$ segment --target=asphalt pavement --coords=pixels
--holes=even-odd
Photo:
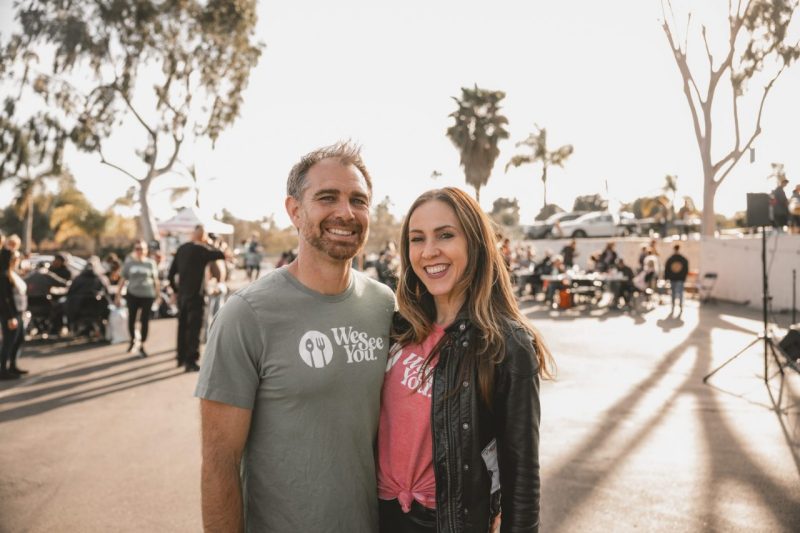
[[[763,345],[757,344],[703,385],[702,377],[753,339],[761,328],[758,313],[742,307],[689,303],[681,319],[667,319],[668,306],[635,316],[617,311],[576,309],[558,312],[524,301],[525,312],[548,340],[559,366],[558,380],[542,385],[542,532],[655,531],[787,532],[800,530],[800,375],[791,369],[782,380],[771,361],[769,387],[763,383]],[[0,385],[0,532],[192,532],[201,531],[199,477],[200,458],[198,402],[192,395],[197,376],[175,367],[175,319],[152,321],[148,359],[138,359],[125,352],[127,345],[95,345],[43,342],[29,344],[19,364],[32,372],[25,379]]]

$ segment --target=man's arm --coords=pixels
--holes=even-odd
[[[178,272],[178,255],[176,252],[172,259],[168,273],[167,277],[171,287],[176,294],[177,294],[178,287],[176,283],[176,276]]]
[[[204,531],[208,533],[217,532],[244,532],[242,496],[240,481],[240,464],[249,430],[251,418],[251,410],[209,400],[201,400],[202,463],[201,478],[202,512]]]

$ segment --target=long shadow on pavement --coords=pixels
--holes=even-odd
[[[3,403],[24,402],[78,388],[81,389],[54,397],[23,404],[0,412],[0,424],[6,422],[40,414],[60,407],[89,400],[101,396],[175,377],[185,375],[183,369],[173,367],[174,359],[165,357],[159,360],[125,358],[87,368],[93,368],[92,373],[121,364],[141,361],[142,364],[133,365],[114,373],[93,375],[86,380],[78,380],[41,389],[17,391],[13,394],[0,398]],[[142,374],[138,374],[122,379],[117,378],[129,375],[133,372],[139,372],[160,365],[169,365],[165,368]],[[82,367],[60,374],[53,375],[62,380],[65,374],[72,375],[76,372],[84,373]],[[88,388],[79,388],[96,381],[103,381],[112,380],[111,382]],[[38,382],[33,382],[31,386],[35,386]],[[164,353],[172,353],[171,349]]]
[[[777,521],[789,532],[800,520],[800,499],[790,496],[791,488],[777,484],[738,442],[738,438],[719,413],[722,408],[708,388],[698,385],[711,366],[712,329],[722,329],[753,333],[717,317],[709,318],[701,313],[700,322],[682,343],[667,352],[649,376],[635,386],[609,409],[588,437],[555,468],[550,470],[542,485],[548,488],[543,494],[543,507],[553,514],[544,517],[544,525],[548,531],[572,531],[570,516],[577,516],[576,509],[586,504],[592,495],[624,462],[626,457],[642,445],[663,420],[678,399],[686,395],[693,396],[702,407],[698,411],[711,462],[704,491],[706,515],[703,526],[705,530],[726,530],[730,525],[720,512],[715,512],[720,504],[714,490],[721,483],[731,481],[741,486],[749,486]],[[668,370],[687,354],[696,358],[694,368],[683,384],[677,387],[670,397],[628,441],[626,445],[614,451],[603,461],[590,461],[597,449],[607,451],[608,447],[604,445],[625,428],[624,421],[667,374]],[[569,495],[568,501],[551,499],[548,495]],[[795,443],[791,450],[793,454],[797,453]],[[733,465],[729,461],[731,457],[737,458]],[[535,311],[527,316],[539,314]]]

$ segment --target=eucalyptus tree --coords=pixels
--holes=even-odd
[[[697,63],[690,64],[688,50],[691,34],[697,31],[697,24],[692,24],[692,12],[688,13],[686,26],[678,25],[671,0],[662,0],[663,21],[662,26],[681,76],[682,88],[690,110],[692,123],[701,161],[703,178],[703,200],[702,233],[712,235],[716,225],[714,209],[715,196],[719,187],[762,132],[762,118],[766,101],[776,82],[800,55],[800,45],[789,30],[797,12],[798,0],[729,0],[725,32],[715,40],[710,38],[710,32],[706,24],[699,24],[699,36],[695,33],[691,42],[702,42],[702,49],[697,52],[703,57],[704,68],[696,67]],[[754,116],[747,117],[740,108],[741,99],[751,90],[758,104]],[[723,130],[723,136],[714,136],[714,121],[733,124],[730,130]],[[724,103],[719,106],[713,106],[718,98]],[[748,87],[757,83],[761,86],[757,88]],[[743,124],[753,124],[748,130]]]
[[[453,97],[459,109],[448,115],[454,119],[454,124],[448,128],[446,134],[460,152],[460,164],[464,170],[466,182],[475,189],[476,200],[480,201],[480,190],[488,181],[495,163],[499,155],[498,143],[509,136],[506,126],[509,120],[500,112],[500,103],[505,96],[505,92],[482,89],[476,85],[472,88],[461,88],[461,98]]]
[[[548,174],[548,168],[553,165],[558,166],[563,168],[564,163],[572,154],[574,150],[572,145],[564,145],[552,151],[548,150],[547,141],[547,133],[546,129],[535,125],[537,131],[531,134],[524,140],[517,143],[515,147],[525,147],[529,149],[528,153],[514,155],[505,166],[506,172],[511,167],[519,167],[526,164],[533,164],[542,163],[542,169],[541,178],[543,186],[543,207],[547,205],[546,189]]]
[[[231,125],[239,113],[251,70],[259,59],[261,46],[253,40],[256,21],[256,0],[183,0],[179,2],[165,2],[157,0],[72,1],[29,0],[16,5],[15,16],[20,28],[4,45],[2,57],[7,65],[38,51],[52,57],[52,68],[32,73],[28,78],[38,92],[48,98],[62,92],[68,93],[70,105],[79,96],[80,108],[69,110],[73,119],[68,129],[71,139],[79,149],[97,154],[101,163],[134,180],[141,212],[140,229],[143,238],[154,239],[156,226],[147,200],[153,181],[172,171],[183,145],[196,139],[209,138],[213,144],[224,129]],[[139,131],[133,139],[125,126],[136,125]]]
[[[15,193],[14,205],[17,211],[24,219],[22,235],[22,249],[27,253],[31,251],[34,219],[34,197],[42,191],[45,179],[58,176],[63,171],[63,155],[68,136],[57,117],[45,111],[39,111],[29,116],[23,116],[17,109],[23,95],[19,93],[15,96],[6,96],[0,115],[0,182],[13,181]]]

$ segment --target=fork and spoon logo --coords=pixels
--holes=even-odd
[[[307,365],[313,368],[323,368],[331,362],[333,353],[333,347],[329,338],[322,332],[312,330],[305,333],[301,339],[299,345],[299,352],[302,359]]]

